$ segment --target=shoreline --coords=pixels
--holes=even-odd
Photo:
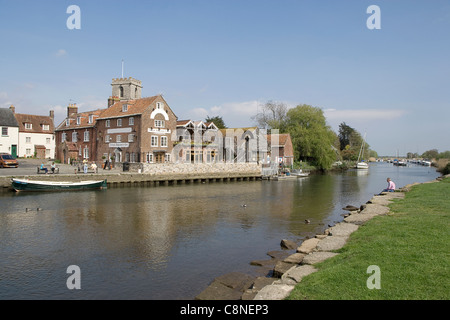
[[[264,268],[274,264],[271,276],[253,277],[243,273],[231,272],[213,279],[212,283],[195,297],[195,300],[285,300],[298,283],[306,276],[319,270],[314,265],[337,255],[335,251],[345,246],[351,234],[368,221],[377,216],[388,214],[390,210],[389,206],[394,199],[403,199],[406,193],[415,185],[439,182],[450,175],[442,175],[433,180],[425,182],[408,184],[400,188],[395,192],[386,192],[374,196],[359,208],[342,208],[345,210],[349,210],[342,221],[333,226],[329,226],[322,234],[317,234],[313,237],[305,240],[298,246],[294,242],[283,239],[280,244],[280,251],[273,251],[267,253],[272,259],[253,261],[249,263]]]

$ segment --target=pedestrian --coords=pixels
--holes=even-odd
[[[383,189],[382,193],[383,192],[395,192],[396,186],[394,182],[393,182],[388,176],[387,181],[388,184],[386,189]]]
[[[88,168],[88,162],[85,158],[85,160],[83,160],[83,165],[84,173],[87,174]]]

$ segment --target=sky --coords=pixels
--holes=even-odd
[[[68,103],[76,103],[82,112],[106,107],[110,95],[112,79],[122,77],[122,59],[124,76],[141,80],[143,85],[142,96],[162,95],[179,119],[203,120],[208,116],[221,116],[228,127],[248,127],[256,124],[251,119],[267,101],[283,102],[290,107],[306,104],[321,108],[330,127],[337,133],[339,124],[344,122],[366,136],[367,144],[380,155],[404,155],[408,152],[421,153],[431,149],[450,150],[450,0],[406,0],[386,1],[344,0],[176,0],[132,1],[100,0],[10,1],[0,0],[0,107],[15,106],[18,113],[46,115],[54,109],[56,125],[63,121]],[[79,7],[79,15],[68,9],[72,4]],[[371,5],[378,5],[379,13],[368,9]],[[377,22],[380,29],[368,28]]]

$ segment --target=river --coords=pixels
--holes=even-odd
[[[399,188],[409,183],[431,181],[440,175],[433,168],[418,166],[398,167],[385,163],[373,163],[368,171],[355,170],[284,181],[250,181],[157,187],[135,187],[113,188],[101,191],[86,191],[59,193],[0,193],[0,299],[194,299],[215,277],[234,271],[261,276],[261,268],[250,265],[249,261],[268,259],[267,251],[280,250],[280,239],[289,239],[299,243],[306,237],[321,233],[327,226],[343,220],[343,207],[350,205],[360,206],[386,186],[386,178],[390,176]],[[69,276],[67,269],[71,264],[80,267],[81,290],[69,290],[65,284]],[[305,218],[312,222],[305,224]]]

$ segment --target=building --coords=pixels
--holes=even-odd
[[[14,158],[18,156],[19,130],[19,125],[14,115],[14,105],[9,108],[0,108],[0,126],[1,130],[0,143],[0,153],[10,153]]]
[[[223,142],[222,144],[223,148],[221,159],[226,162],[236,162],[240,163],[245,162],[253,162],[255,163],[260,161],[262,156],[261,152],[266,150],[261,142],[264,140],[258,127],[248,127],[246,128],[233,128],[221,129],[219,130],[222,136]]]
[[[98,136],[97,151],[97,159],[110,159],[116,162],[135,162],[158,163],[171,162],[171,155],[173,146],[172,135],[176,129],[177,117],[161,95],[141,98],[141,82],[132,78],[113,79],[112,86],[112,95],[108,100],[108,108],[103,110],[97,119],[96,128]]]
[[[56,158],[65,163],[71,163],[74,161],[80,161],[84,160],[93,161],[100,161],[97,158],[97,137],[96,122],[99,116],[104,109],[100,109],[92,111],[83,112],[79,113],[76,104],[70,104],[67,108],[67,116],[59,126],[55,130],[56,152]]]
[[[292,166],[294,162],[294,153],[293,146],[290,134],[267,134],[267,140],[269,149],[269,153],[270,161],[275,162],[284,166]]]
[[[13,105],[11,108],[18,123],[19,127],[18,157],[35,157],[39,159],[52,159],[55,157],[54,114],[53,110],[50,111],[49,116],[34,115],[15,113],[15,109]]]
[[[216,125],[212,122],[206,123],[202,121],[184,120],[177,121],[176,136],[173,140],[174,148],[173,152],[174,158],[174,162],[183,163],[213,163],[217,161],[218,156],[221,144],[221,139],[222,135]]]

